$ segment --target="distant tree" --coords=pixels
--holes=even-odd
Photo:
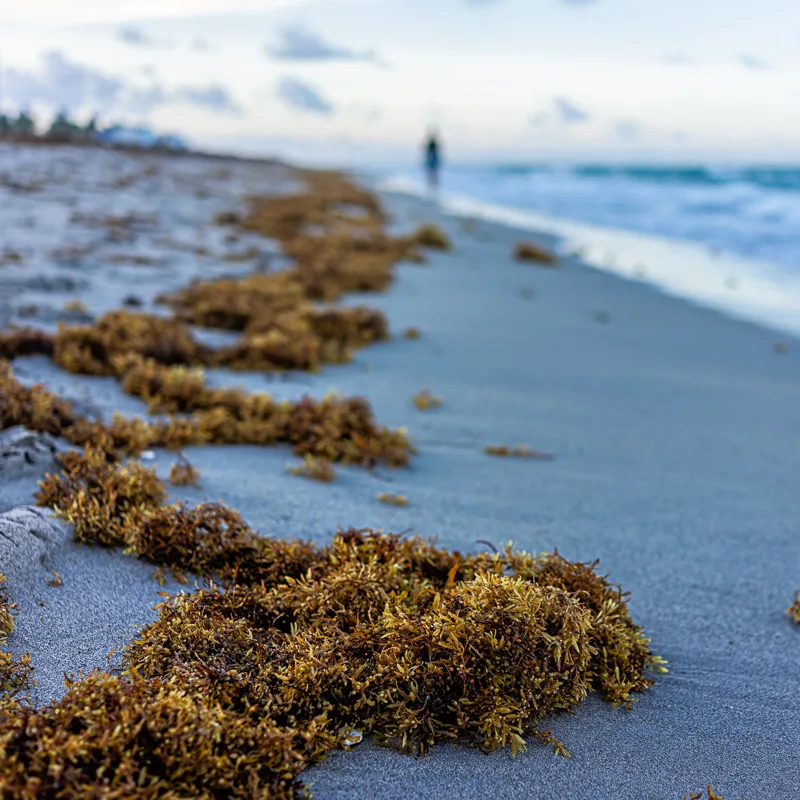
[[[12,128],[12,124],[8,117],[4,114],[0,114],[0,136],[6,136],[10,132]]]
[[[97,115],[93,115],[92,117],[82,130],[83,138],[89,141],[96,141],[99,134],[97,120]]]
[[[46,135],[47,138],[56,141],[71,141],[83,138],[83,130],[69,118],[68,111],[62,110],[54,118]]]
[[[25,110],[21,110],[13,124],[12,129],[15,134],[26,136],[30,136],[34,134],[35,130],[35,126],[34,121],[30,115]]]

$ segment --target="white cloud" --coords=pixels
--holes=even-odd
[[[750,54],[740,54],[739,59],[740,63],[745,67],[751,70],[757,71],[762,70],[768,70],[769,66],[761,59]]]
[[[299,6],[308,5],[308,0],[190,0],[80,0],[5,0],[0,7],[0,21],[28,22],[71,25],[92,24],[148,19],[166,19],[217,13],[233,14],[266,13]],[[320,3],[336,4],[340,0],[315,0]],[[354,0],[363,3],[380,2],[380,0]]]
[[[242,109],[223,86],[216,84],[199,86],[182,85],[170,90],[154,80],[147,86],[140,86],[92,67],[71,60],[57,50],[43,54],[41,61],[41,69],[37,71],[9,68],[6,73],[6,97],[19,107],[44,106],[50,109],[65,109],[73,113],[86,111],[110,113],[133,113],[146,115],[162,106],[181,104],[240,116]]]
[[[678,66],[689,65],[693,63],[692,58],[686,54],[681,52],[671,52],[664,55],[662,59],[665,63]]]
[[[207,86],[182,86],[172,92],[169,96],[173,102],[188,104],[215,111],[237,115],[242,114],[242,108],[233,99],[229,91],[221,85],[215,84]]]
[[[98,68],[104,78],[122,83],[116,103],[154,108],[153,119],[184,134],[306,136],[308,140],[342,135],[357,141],[371,137],[381,146],[414,149],[429,122],[439,122],[454,157],[529,157],[599,158],[627,149],[614,127],[623,120],[647,121],[637,152],[667,158],[800,160],[800,104],[796,103],[800,65],[797,31],[775,21],[790,19],[798,0],[681,0],[649,4],[647,14],[634,13],[643,0],[604,0],[571,7],[561,0],[507,0],[469,9],[463,0],[95,0],[0,0],[3,63],[16,69],[15,81],[44,80],[37,55],[44,50],[60,50]],[[265,57],[264,46],[279,44],[278,31],[288,26],[311,31],[338,59],[278,61]],[[203,112],[175,97],[176,86],[209,87],[217,84],[231,89],[235,101],[248,106],[246,115]],[[276,82],[286,73],[308,82],[319,103],[306,97],[315,112],[298,113],[298,92],[276,98]],[[124,45],[114,36],[123,24],[139,28],[156,42],[173,41],[176,46],[147,49]],[[72,95],[102,95],[103,87],[87,75],[60,85],[55,100]],[[341,51],[363,55],[371,50],[391,60],[394,69],[388,73],[341,57]],[[382,120],[370,124],[357,109],[382,108]],[[740,60],[741,53],[773,67],[755,71]],[[196,38],[211,43],[213,50],[201,56],[191,45]],[[672,136],[674,131],[688,131],[690,139],[680,146]],[[25,26],[5,24],[15,14],[30,20]],[[148,77],[141,70],[145,62],[158,70]],[[560,95],[568,105],[554,106],[554,95]],[[708,97],[714,98],[714,114],[708,113]]]
[[[334,44],[305,28],[295,25],[282,28],[279,32],[279,39],[277,44],[267,47],[267,52],[273,59],[281,61],[359,61],[377,64],[382,63],[374,50],[358,50]]]
[[[591,118],[587,111],[578,106],[569,99],[563,96],[559,96],[554,99],[554,107],[559,120],[565,124],[580,124],[588,121]]]
[[[276,95],[285,105],[291,109],[323,116],[331,116],[335,110],[333,104],[329,101],[314,87],[298,78],[290,76],[285,76],[279,80],[276,90]]]
[[[89,106],[106,106],[116,103],[124,88],[123,82],[117,78],[69,60],[61,52],[53,51],[42,55],[42,70],[37,72],[8,68],[6,72],[6,97],[20,106],[26,106],[35,103],[42,103],[53,107],[74,109]]]
[[[630,142],[640,139],[642,132],[642,125],[638,122],[630,120],[618,122],[615,126],[614,129],[615,136],[622,141]]]
[[[157,47],[158,43],[144,32],[141,28],[131,25],[126,25],[119,28],[117,32],[117,38],[124,43],[134,46],[145,47]]]

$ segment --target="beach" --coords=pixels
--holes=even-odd
[[[566,255],[555,269],[514,261],[512,250],[522,240],[559,250],[556,238],[492,221],[445,214],[433,201],[386,191],[379,196],[397,234],[425,223],[440,225],[454,245],[451,252],[427,251],[425,264],[401,263],[387,292],[344,296],[343,305],[364,304],[385,313],[394,337],[358,350],[350,364],[324,366],[318,374],[209,371],[209,385],[268,392],[277,399],[321,398],[330,391],[367,398],[380,424],[406,428],[417,452],[406,469],[339,467],[333,484],[301,480],[284,469],[295,461],[287,446],[205,445],[182,450],[201,475],[198,487],[171,487],[171,500],[222,500],[266,537],[300,537],[325,546],[339,526],[412,532],[466,553],[511,543],[528,552],[553,551],[582,563],[600,559],[599,571],[630,593],[630,610],[670,669],[629,710],[613,708],[593,696],[573,713],[545,721],[572,754],[568,760],[534,740],[521,756],[442,744],[420,759],[364,742],[348,752],[339,750],[301,775],[317,798],[619,798],[677,798],[711,784],[724,799],[792,795],[800,781],[796,721],[800,715],[799,630],[784,613],[800,583],[797,475],[800,468],[800,339],[667,294]],[[63,174],[62,185],[47,196],[10,192],[0,250],[30,251],[25,263],[0,266],[4,327],[32,303],[40,307],[36,325],[52,331],[66,313],[100,316],[134,293],[145,304],[201,275],[247,274],[264,261],[281,264],[276,246],[253,233],[226,243],[224,228],[209,224],[216,213],[242,208],[246,194],[290,191],[294,179],[280,167],[210,163],[98,156],[83,173],[80,153],[54,148],[50,174]],[[29,653],[36,675],[35,703],[43,705],[61,695],[63,675],[107,667],[109,652],[127,645],[141,626],[155,620],[159,593],[191,589],[168,577],[165,587],[152,578],[154,567],[115,551],[74,544],[68,525],[42,517],[39,532],[0,542],[0,569],[18,609],[8,646],[14,653]],[[100,263],[91,252],[71,261],[51,258],[69,227],[75,193],[81,211],[108,211],[109,193],[78,185],[76,177],[139,174],[155,162],[159,191],[141,179],[111,194],[118,212],[156,213],[158,222],[124,249],[156,263]],[[26,386],[37,382],[110,420],[113,411],[144,416],[146,404],[125,394],[113,378],[74,376],[36,354],[14,359],[15,374]],[[0,513],[32,504],[38,481],[54,466],[45,453],[33,465],[0,473]],[[489,457],[485,446],[523,444],[554,457],[550,460]],[[442,397],[442,406],[420,412],[411,398],[425,388]],[[165,477],[176,455],[156,448],[146,461]],[[252,245],[259,253],[241,262],[196,253],[239,253]],[[377,502],[382,491],[407,496],[406,508]],[[229,334],[201,333],[210,342],[224,342]],[[163,232],[171,230],[173,242],[157,249]],[[401,335],[411,326],[420,329],[418,340]],[[56,571],[64,585],[49,585]]]

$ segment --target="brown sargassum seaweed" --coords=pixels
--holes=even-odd
[[[28,656],[16,657],[2,649],[6,643],[14,628],[12,612],[14,606],[4,590],[5,576],[0,572],[0,713],[2,713],[3,703],[3,698],[12,698],[24,692],[29,688],[32,675],[32,671]],[[0,780],[0,789],[3,784]]]
[[[138,454],[152,447],[162,447],[172,450],[208,443],[269,445],[282,442],[290,444],[295,453],[349,464],[403,466],[414,451],[404,432],[391,430],[375,424],[369,404],[364,399],[329,396],[319,401],[306,397],[296,402],[278,402],[265,394],[247,395],[239,390],[208,389],[201,374],[174,367],[164,367],[152,361],[135,363],[126,374],[123,385],[129,392],[145,399],[154,411],[188,413],[151,421],[116,415],[111,423],[90,420],[75,413],[70,405],[41,385],[26,387],[17,381],[8,363],[0,360],[0,430],[17,425],[61,437],[78,446],[99,442],[110,455]]]
[[[800,624],[800,590],[794,595],[794,600],[792,604],[787,610],[787,614],[798,624]]]
[[[697,792],[690,792],[688,795],[684,794],[683,800],[723,800],[723,798],[714,791],[711,785],[708,785],[705,791]]]
[[[293,265],[270,274],[253,274],[241,279],[200,280],[161,300],[172,307],[174,316],[164,317],[127,310],[111,311],[90,325],[62,327],[53,335],[28,328],[0,334],[0,359],[43,353],[71,373],[117,377],[125,391],[147,401],[152,413],[191,414],[191,418],[171,419],[166,423],[117,420],[112,427],[116,442],[133,453],[150,446],[180,447],[203,442],[265,444],[288,440],[299,455],[369,465],[382,461],[395,466],[405,464],[412,450],[405,435],[375,426],[367,402],[361,399],[326,398],[318,402],[305,398],[295,404],[277,403],[266,395],[246,396],[238,390],[208,390],[201,369],[219,367],[240,370],[282,371],[291,369],[316,370],[324,363],[348,362],[354,349],[389,337],[388,326],[383,313],[364,307],[319,307],[315,302],[337,300],[346,292],[381,291],[392,281],[392,269],[399,260],[418,257],[416,238],[391,238],[384,232],[385,218],[376,198],[335,173],[300,173],[310,187],[297,195],[251,199],[251,212],[241,220],[234,215],[222,219],[277,239]],[[193,337],[189,324],[242,332],[238,342],[214,350]],[[81,445],[93,440],[98,429],[70,423],[73,443]],[[38,390],[34,395],[39,401],[46,395]]]
[[[352,741],[353,732],[420,754],[439,741],[466,741],[487,750],[506,747],[517,753],[532,736],[566,754],[565,746],[540,725],[547,716],[572,709],[594,690],[611,703],[627,705],[652,683],[646,671],[663,668],[627,609],[624,592],[595,571],[596,564],[571,563],[557,553],[534,556],[512,550],[471,555],[448,551],[424,540],[366,530],[339,531],[329,547],[257,536],[238,513],[219,504],[164,505],[165,490],[154,471],[136,463],[115,463],[101,447],[61,455],[61,471],[44,479],[37,500],[73,523],[78,541],[126,548],[127,553],[160,566],[207,576],[205,588],[165,600],[158,619],[127,647],[119,674],[97,673],[70,681],[64,698],[39,711],[21,700],[5,699],[0,716],[0,795],[12,797],[100,797],[299,798],[307,795],[297,775],[334,748]]]
[[[555,266],[559,263],[557,257],[550,251],[540,246],[530,242],[521,242],[515,247],[514,254],[514,258],[519,261],[536,263],[547,266]]]
[[[625,593],[596,572],[596,564],[570,563],[557,553],[534,556],[512,550],[463,556],[421,539],[364,530],[339,531],[329,546],[258,536],[238,513],[218,503],[165,505],[167,489],[152,469],[124,458],[156,445],[176,449],[205,442],[289,443],[304,457],[365,464],[405,464],[411,449],[404,435],[375,426],[367,403],[356,399],[277,403],[267,396],[208,388],[199,366],[297,365],[297,347],[308,365],[339,357],[348,347],[375,337],[375,319],[344,315],[323,317],[308,301],[336,299],[342,291],[376,290],[390,280],[388,266],[402,251],[415,258],[415,242],[392,240],[377,231],[384,219],[374,197],[333,174],[308,173],[309,194],[255,202],[249,216],[224,220],[277,238],[296,263],[295,274],[265,281],[195,284],[168,300],[176,316],[159,323],[142,315],[108,315],[97,325],[48,335],[17,331],[0,340],[0,357],[44,352],[71,371],[117,376],[126,391],[146,400],[152,411],[173,415],[158,421],[116,419],[111,423],[87,420],[43,386],[22,387],[6,362],[0,362],[0,428],[17,425],[57,435],[84,449],[59,455],[60,471],[43,480],[36,500],[72,523],[77,541],[124,550],[158,567],[205,577],[205,588],[165,599],[158,619],[125,649],[121,669],[69,680],[65,697],[39,710],[18,695],[29,677],[26,662],[0,661],[0,796],[12,798],[298,798],[308,795],[298,775],[336,747],[370,734],[382,743],[423,754],[437,742],[462,740],[489,750],[506,747],[517,753],[531,736],[567,752],[541,723],[552,714],[571,710],[594,690],[611,703],[627,705],[652,683],[647,672],[664,667],[628,611]],[[241,349],[211,352],[196,342],[186,326],[190,322],[242,331]],[[9,603],[0,601],[2,640],[10,631]]]

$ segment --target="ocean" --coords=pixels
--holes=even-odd
[[[761,167],[715,168],[700,166],[624,166],[580,165],[561,167],[538,165],[502,164],[491,166],[454,166],[444,169],[438,201],[454,210],[526,227],[542,227],[566,238],[571,249],[594,250],[593,266],[612,269],[628,277],[648,279],[665,290],[783,331],[800,334],[800,167]],[[655,241],[685,245],[680,254],[691,261],[692,267],[664,263],[641,266],[643,244],[652,262],[653,248]],[[397,170],[383,176],[382,187],[418,194],[426,193],[418,170]]]

